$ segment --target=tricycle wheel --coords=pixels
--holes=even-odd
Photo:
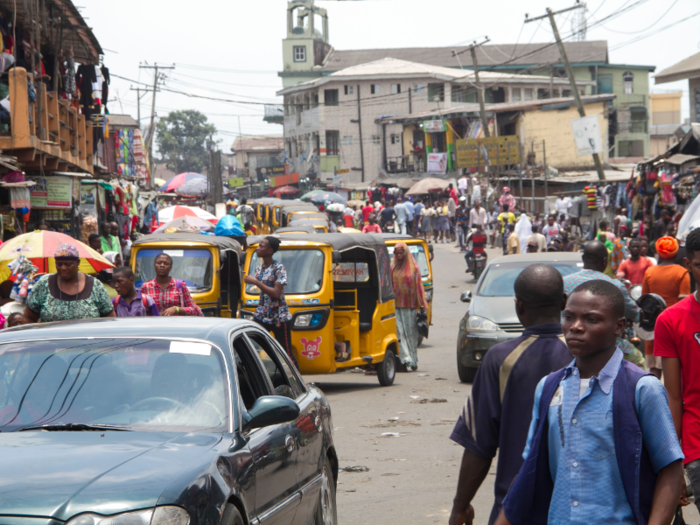
[[[384,360],[377,366],[377,373],[379,381],[382,386],[391,386],[394,381],[396,373],[396,360],[394,352],[390,349],[385,352]]]

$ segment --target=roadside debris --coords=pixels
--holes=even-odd
[[[365,466],[349,466],[347,467],[343,467],[339,469],[339,472],[367,472],[371,469]]]

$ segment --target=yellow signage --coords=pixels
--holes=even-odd
[[[342,174],[349,173],[349,169],[347,168],[343,169],[337,169],[337,174]]]
[[[243,178],[232,178],[228,179],[229,188],[235,188],[244,186],[244,182]]]
[[[457,140],[455,144],[457,165],[458,168],[471,168],[487,166],[508,165],[514,165],[520,162],[518,142],[517,136],[503,136],[486,138]]]

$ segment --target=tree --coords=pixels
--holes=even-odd
[[[178,173],[187,172],[196,172],[201,173],[208,163],[207,139],[217,131],[214,125],[209,123],[206,116],[200,112],[195,110],[171,111],[167,116],[159,121],[156,126],[157,134],[156,140],[162,161],[166,163],[168,168]]]

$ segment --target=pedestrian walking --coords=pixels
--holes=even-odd
[[[551,215],[547,217],[547,225],[542,229],[542,233],[546,236],[547,245],[555,235],[559,235],[561,230],[561,226],[556,222],[554,216]]]
[[[415,206],[409,197],[403,201],[404,206],[406,210],[407,215],[406,226],[407,230],[407,234],[414,235],[415,229],[414,230],[415,210]]]
[[[421,211],[420,227],[420,231],[422,236],[428,243],[432,242],[431,238],[432,226],[433,219],[435,215],[435,210],[429,206],[425,206]]]
[[[509,210],[514,210],[516,205],[515,198],[510,192],[510,187],[503,187],[503,191],[502,195],[498,198],[498,204],[503,212],[507,212]]]
[[[140,292],[153,298],[157,306],[161,316],[204,316],[192,298],[187,286],[183,281],[170,276],[173,263],[171,256],[165,253],[160,253],[155,257],[154,264],[156,277],[144,283]]]
[[[435,206],[436,216],[436,227],[434,227],[435,237],[435,242],[438,243],[438,237],[441,243],[450,242],[449,232],[450,230],[450,225],[448,213],[448,209],[445,203],[438,201]]]
[[[620,266],[617,273],[617,278],[629,280],[632,285],[639,285],[643,283],[644,277],[647,270],[654,266],[647,257],[641,257],[642,241],[638,238],[633,238],[629,243],[628,247],[630,254],[630,258],[623,261]]]
[[[376,222],[376,217],[373,212],[369,217],[369,222],[362,227],[362,233],[374,233],[381,234],[382,232],[381,228]]]
[[[506,497],[497,524],[569,523],[668,524],[672,521],[683,486],[682,465],[683,455],[676,433],[666,393],[659,380],[623,360],[623,354],[616,346],[616,341],[626,327],[625,300],[618,288],[609,282],[594,280],[583,283],[575,289],[567,301],[562,328],[570,351],[576,359],[568,366],[542,379],[537,385],[528,437],[523,455],[524,463]]]
[[[543,377],[569,363],[572,358],[563,340],[560,318],[566,302],[561,274],[551,265],[533,264],[525,269],[516,279],[514,285],[516,314],[524,329],[521,336],[493,346],[489,349],[477,373],[468,399],[450,437],[464,449],[449,525],[471,525],[475,519],[471,503],[489,471],[493,458],[498,454],[494,491],[495,501],[487,524],[492,525],[501,509],[503,500],[523,461],[521,455],[524,448],[530,423],[536,386]]]
[[[415,371],[418,367],[417,347],[418,343],[417,313],[418,309],[428,309],[420,270],[415,260],[404,242],[398,242],[394,249],[394,258],[391,265],[392,282],[395,296],[395,301],[397,336],[399,340],[399,359],[402,365],[411,370]]]
[[[543,234],[539,233],[539,227],[533,223],[532,228],[532,234],[527,237],[527,241],[528,245],[532,242],[536,244],[538,252],[547,252],[547,242],[546,238]]]
[[[422,211],[425,207],[422,201],[419,197],[414,205],[414,218],[413,231],[416,236],[421,237],[420,223],[422,215]]]
[[[369,218],[371,213],[374,213],[374,207],[370,204],[369,200],[365,202],[365,206],[362,208],[363,224],[367,224],[369,222]]]
[[[506,244],[506,251],[508,255],[521,254],[520,245],[520,240],[518,236],[515,232],[515,224],[510,223],[512,224],[508,224],[508,236]]]
[[[280,262],[274,260],[274,254],[278,251],[280,244],[280,239],[272,236],[267,236],[259,242],[256,253],[261,263],[255,270],[255,276],[247,275],[244,279],[245,283],[259,288],[260,294],[259,303],[254,315],[254,320],[261,325],[268,331],[272,332],[275,338],[295,364],[297,364],[293,351],[291,340],[291,321],[292,317],[289,311],[284,294],[284,287],[288,283],[286,270]]]
[[[131,268],[127,267],[121,267],[114,270],[113,279],[113,285],[119,295],[113,301],[117,317],[133,317],[160,316],[159,310],[153,298],[146,295],[137,290],[135,286],[135,277]]]
[[[78,249],[71,245],[66,244],[59,247],[55,253],[56,273],[44,276],[34,285],[32,291],[27,300],[27,304],[23,316],[26,323],[47,322],[86,319],[93,319],[103,317],[115,317],[114,308],[107,292],[102,284],[98,280],[79,271],[80,259]]]
[[[504,210],[498,215],[497,219],[502,237],[502,241],[503,255],[507,255],[507,240],[509,232],[508,225],[512,223],[513,225],[515,222],[515,215],[509,211],[509,204],[504,204],[502,208]]]
[[[473,208],[469,211],[469,227],[474,229],[477,225],[481,226],[482,231],[487,226],[488,222],[487,213],[485,209],[481,207],[479,200],[475,200],[473,204]]]
[[[456,231],[459,245],[462,252],[466,251],[466,240],[468,235],[469,225],[469,211],[466,205],[466,197],[459,197],[460,205],[455,211]]]
[[[396,204],[394,207],[394,213],[396,217],[396,222],[395,233],[399,233],[403,235],[407,235],[407,230],[408,214],[407,210],[402,198],[398,196]]]

